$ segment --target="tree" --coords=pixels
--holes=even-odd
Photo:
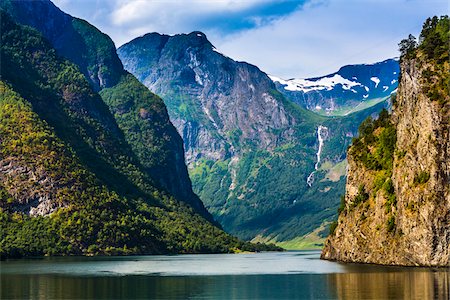
[[[412,35],[410,33],[407,39],[403,39],[399,44],[399,50],[401,54],[401,57],[410,58],[411,58],[415,51],[417,47],[417,43],[416,38]]]

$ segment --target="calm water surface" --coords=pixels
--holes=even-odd
[[[368,265],[344,264],[319,260],[320,251],[297,251],[280,253],[157,256],[111,257],[72,257],[50,258],[5,261],[0,263],[0,299],[245,299],[449,299],[450,270],[445,269],[384,267]]]

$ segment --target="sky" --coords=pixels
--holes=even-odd
[[[157,32],[171,35],[196,31],[204,32],[213,45],[222,53],[236,60],[248,62],[257,66],[265,72],[285,79],[314,77],[333,73],[342,66],[350,64],[373,63],[398,56],[398,43],[409,34],[419,35],[422,25],[426,18],[435,15],[449,14],[450,1],[445,0],[201,0],[51,0],[62,10],[76,17],[83,18],[110,36],[118,47],[134,38],[150,32]]]

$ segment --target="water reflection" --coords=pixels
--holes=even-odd
[[[318,253],[313,252],[291,253],[253,255],[220,255],[96,258],[64,258],[2,262],[0,266],[0,299],[207,299],[445,299],[449,299],[449,271],[444,269],[384,267],[352,264],[348,265],[318,260]]]
[[[449,272],[445,270],[439,270],[435,271],[429,270],[412,270],[412,271],[377,273],[368,273],[364,272],[356,273],[329,274],[328,278],[328,282],[336,291],[337,298],[342,299],[442,299],[449,300]]]

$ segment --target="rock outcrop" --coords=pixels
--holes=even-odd
[[[450,161],[449,110],[450,98],[448,92],[448,86],[438,87],[439,82],[447,80],[450,73],[448,60],[440,58],[437,62],[426,55],[425,46],[419,46],[413,55],[401,57],[401,78],[392,116],[389,121],[395,129],[396,141],[391,171],[372,167],[360,159],[361,155],[356,151],[357,143],[349,150],[348,160],[349,164],[345,200],[342,204],[337,226],[326,242],[321,258],[340,261],[413,266],[448,266],[450,262]],[[380,135],[382,128],[374,129],[374,136]],[[369,151],[374,152],[378,151],[369,146]]]

